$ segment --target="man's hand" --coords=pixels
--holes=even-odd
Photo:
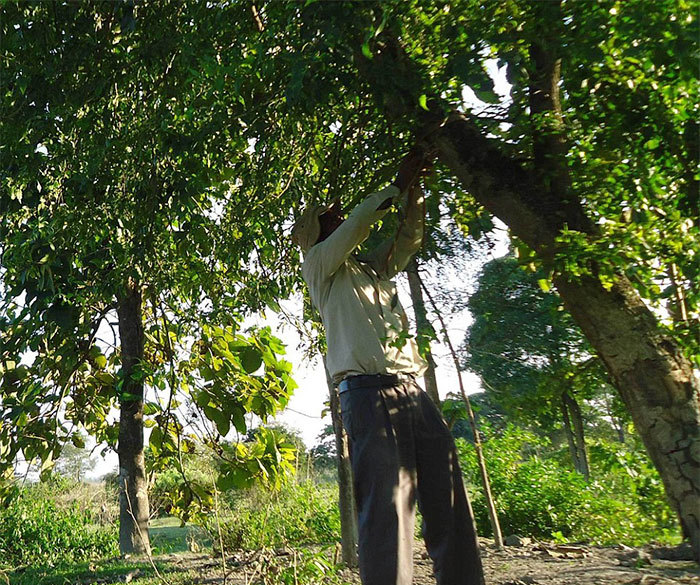
[[[392,184],[399,188],[401,192],[405,192],[409,188],[420,178],[428,175],[432,170],[432,161],[423,148],[413,147],[402,160],[399,166],[397,177]]]

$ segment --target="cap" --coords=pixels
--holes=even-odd
[[[339,204],[339,199],[336,199],[329,204],[314,204],[307,208],[293,226],[291,234],[292,241],[299,246],[300,246],[303,252],[307,252],[318,240],[321,234],[321,227],[319,217],[330,209]]]

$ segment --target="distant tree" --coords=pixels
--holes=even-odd
[[[608,381],[601,364],[583,335],[563,306],[558,296],[547,288],[541,273],[524,270],[513,256],[507,256],[492,261],[484,266],[477,290],[469,299],[468,305],[474,321],[470,327],[462,347],[464,366],[480,376],[486,388],[485,394],[506,413],[510,421],[550,432],[559,425],[563,427],[575,468],[587,478],[589,469],[585,445],[585,425],[581,403],[605,391]]]
[[[335,472],[336,467],[337,451],[334,429],[332,425],[326,425],[319,434],[316,439],[316,443],[311,447],[310,452],[316,468],[327,469],[331,469]]]
[[[469,395],[470,402],[479,426],[485,423],[495,432],[505,429],[509,420],[503,408],[492,393],[486,392],[480,392]],[[473,443],[473,433],[469,424],[466,406],[462,397],[450,392],[441,403],[443,415],[455,438],[463,438]]]
[[[72,478],[79,482],[84,480],[85,474],[91,471],[95,468],[97,461],[91,455],[90,451],[84,447],[86,438],[84,434],[73,435],[72,442],[67,444],[62,448],[61,453],[54,466],[54,472],[64,476]]]

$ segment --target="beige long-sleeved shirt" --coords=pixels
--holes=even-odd
[[[362,259],[351,256],[352,252],[368,237],[372,225],[387,214],[386,201],[399,195],[398,187],[391,186],[368,196],[328,238],[310,248],[303,263],[302,272],[309,288],[312,301],[319,311],[325,328],[328,348],[327,365],[335,383],[350,375],[385,373],[401,373],[421,375],[427,366],[409,332],[408,320],[399,301],[395,283],[390,279],[403,269],[411,257],[420,247],[423,235],[422,197],[407,206],[405,220],[394,238],[388,240]]]

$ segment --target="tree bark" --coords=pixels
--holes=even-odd
[[[563,417],[565,433],[574,465],[576,471],[582,474],[588,482],[590,478],[590,473],[584,435],[583,423],[580,408],[574,397],[566,389],[561,396],[561,409]]]
[[[620,278],[609,292],[591,277],[575,283],[560,277],[555,282],[567,307],[603,360],[664,483],[667,495],[692,543],[696,557],[700,560],[700,389],[691,366],[674,340],[662,331],[651,314],[626,279]]]
[[[424,299],[422,294],[417,261],[413,257],[405,269],[408,279],[411,297],[416,320],[416,326],[418,334],[432,330],[432,326],[428,319]],[[440,408],[440,401],[437,384],[435,369],[435,364],[428,341],[424,358],[426,359],[428,366],[424,375],[425,388],[426,392],[436,405]]]
[[[120,511],[119,542],[121,554],[150,554],[150,547],[148,526],[149,506],[147,489],[148,483],[145,469],[143,423],[143,409],[144,385],[139,373],[140,364],[144,354],[144,334],[142,316],[142,303],[140,291],[133,282],[129,282],[125,295],[118,299],[118,316],[122,361],[122,384],[120,394],[120,413],[118,450],[119,462]]]
[[[354,497],[352,471],[350,462],[348,437],[343,427],[340,408],[340,400],[338,389],[334,386],[326,368],[326,375],[330,399],[330,407],[336,445],[339,497],[339,503],[341,526],[341,550],[343,563],[350,568],[358,566],[357,547],[358,537],[357,518]]]

